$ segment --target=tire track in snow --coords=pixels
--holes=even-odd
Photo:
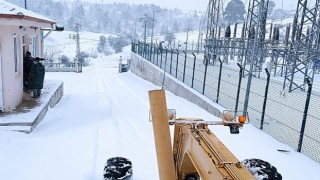
[[[119,76],[115,76],[114,74],[110,74],[113,76],[111,77],[117,79],[117,81],[121,86],[123,88],[128,92],[130,93],[132,97],[134,97],[142,104],[147,108],[149,108],[149,101],[142,98],[135,92],[124,83],[122,79],[119,78]]]
[[[108,138],[109,136],[117,132],[111,128],[107,128],[112,126],[113,122],[114,123],[112,115],[112,111],[111,107],[118,104],[116,100],[110,96],[111,89],[106,83],[104,79],[105,74],[102,70],[95,71],[95,91],[91,92],[95,94],[99,116],[99,121],[95,124],[93,142],[93,156],[92,163],[93,161],[92,169],[93,177],[101,178],[102,177],[104,165],[107,159],[108,154],[112,154],[111,149],[106,148],[108,144],[112,145],[116,143],[116,138]],[[100,138],[104,136],[106,138]]]
[[[130,113],[130,105],[137,105],[141,107],[144,113],[148,114],[149,104],[148,100],[138,95],[142,92],[137,92],[125,83],[125,79],[123,79],[116,74],[118,72],[111,69],[97,69],[95,73],[96,93],[97,103],[100,110],[99,111],[100,115],[99,122],[96,128],[96,133],[94,139],[94,151],[95,155],[93,161],[94,161],[93,172],[97,173],[96,177],[100,177],[106,160],[111,157],[120,156],[133,158],[136,151],[144,151],[146,155],[149,154],[153,154],[152,149],[143,149],[143,143],[135,143],[138,142],[151,142],[145,139],[148,138],[153,138],[153,136],[147,137],[143,135],[145,125],[139,124],[142,123],[144,124],[149,123],[147,118],[139,119],[136,114]],[[123,131],[128,129],[130,126],[130,136],[125,135]],[[129,154],[127,148],[133,148],[131,152]],[[127,101],[123,102],[124,98]],[[139,112],[135,112],[141,114],[140,110]],[[128,103],[125,105],[122,103]]]
[[[149,101],[142,98],[125,83],[123,79],[113,73],[114,74],[110,74],[109,78],[113,78],[116,79],[117,85],[117,89],[120,89],[126,93],[128,94],[123,96],[125,96],[130,97],[130,101],[133,102],[134,102],[137,100],[141,106],[142,109],[149,109]],[[147,137],[144,137],[143,133],[140,133],[144,131],[144,129],[142,129],[139,123],[149,123],[149,119],[143,119],[144,122],[141,122],[141,121],[137,123],[137,119],[132,118],[132,117],[136,117],[135,115],[123,113],[122,115],[123,117],[124,118],[120,119],[120,123],[124,126],[130,126],[133,130],[132,134],[134,134],[138,137],[136,138],[133,138],[133,140],[137,140],[137,138],[142,140],[143,140]],[[120,139],[126,140],[129,138],[127,137],[125,137],[123,138]],[[138,113],[142,113],[140,112],[135,112]]]

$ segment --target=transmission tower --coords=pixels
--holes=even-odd
[[[250,0],[249,5],[246,24],[245,29],[245,36],[247,40],[245,44],[245,51],[244,58],[241,62],[246,71],[249,71],[249,74],[254,73],[256,75],[262,71],[262,65],[265,60],[265,50],[266,42],[265,44],[266,27],[266,23],[268,7],[269,0]],[[246,69],[246,65],[251,65],[249,70]]]
[[[283,91],[287,86],[289,92],[299,89],[305,91],[307,83],[306,79],[309,79],[311,83],[313,82],[315,71],[317,59],[319,58],[319,45],[320,41],[319,37],[320,33],[320,21],[319,17],[320,13],[320,0],[316,0],[312,8],[308,7],[308,0],[299,0],[297,6],[296,13],[293,25],[290,50],[287,59],[287,65],[285,78],[283,86]]]
[[[211,59],[215,60],[215,58],[217,54],[217,38],[219,33],[218,31],[220,27],[222,18],[223,7],[223,3],[222,0],[210,0],[208,5],[207,14],[208,19],[207,24],[207,30],[205,46],[205,54],[207,54],[208,58]]]

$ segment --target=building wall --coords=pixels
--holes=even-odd
[[[2,111],[4,109],[3,98],[3,88],[2,84],[3,86],[2,79],[2,42],[3,44],[1,37],[0,38],[0,110]]]
[[[23,94],[23,56],[24,58],[23,49],[23,45],[22,47],[23,42],[22,37],[25,36],[25,51],[33,52],[32,37],[38,37],[37,44],[38,42],[37,48],[37,52],[40,53],[41,44],[40,37],[40,32],[39,28],[35,29],[28,27],[11,26],[7,26],[0,25],[0,36],[2,48],[1,53],[2,59],[2,71],[3,89],[3,93],[4,111],[10,111],[12,110],[21,103]],[[18,61],[17,72],[15,72],[14,49],[14,40],[15,36],[17,39],[17,53]],[[35,56],[32,54],[33,58]],[[36,55],[39,56],[40,54]]]

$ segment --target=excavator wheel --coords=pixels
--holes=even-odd
[[[185,176],[184,180],[200,180],[200,178],[198,174],[189,174],[185,175]]]
[[[105,165],[104,172],[104,180],[132,180],[132,163],[129,159],[121,157],[114,157],[109,159],[108,159]]]
[[[258,179],[269,180],[282,180],[282,175],[278,172],[276,167],[272,166],[270,163],[260,159],[246,159],[241,162],[245,165],[245,166],[251,173],[253,175]]]

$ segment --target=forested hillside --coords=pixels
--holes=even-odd
[[[203,20],[204,13],[195,11],[189,12],[184,12],[178,9],[164,9],[155,5],[134,5],[119,3],[105,4],[82,2],[78,0],[71,2],[63,0],[59,1],[47,0],[27,0],[27,9],[46,16],[65,26],[67,30],[74,31],[75,24],[79,23],[82,31],[87,31],[105,33],[110,33],[118,35],[122,37],[127,37],[132,38],[133,34],[141,35],[144,34],[144,28],[146,24],[147,35],[151,35],[152,23],[152,18],[153,14],[155,18],[154,27],[154,34],[163,34],[163,35],[174,32],[186,31],[186,29],[198,29],[200,24]],[[25,7],[24,1],[18,0],[7,0],[22,7]]]

